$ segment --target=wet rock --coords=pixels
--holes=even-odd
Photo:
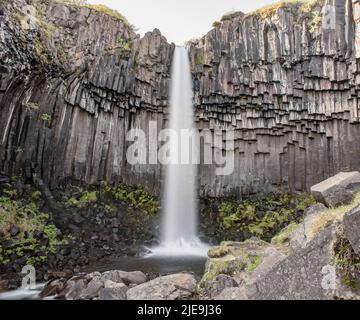
[[[65,289],[66,281],[65,279],[58,279],[53,281],[52,281],[48,284],[45,287],[40,294],[40,297],[44,298],[45,297],[55,296],[62,292]]]
[[[320,202],[324,204],[329,207],[336,207],[341,205],[348,204],[352,201],[356,192],[360,190],[360,172],[342,172],[312,187],[311,188],[311,192],[314,197]]]
[[[196,288],[196,280],[194,276],[190,274],[183,273],[181,274],[176,274],[157,278],[146,283],[137,286],[128,290],[127,293],[127,300],[177,300],[188,299],[192,297],[195,292]]]
[[[7,280],[0,280],[0,293],[5,292],[9,290],[9,284]]]

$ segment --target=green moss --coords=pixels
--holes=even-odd
[[[11,243],[11,247],[5,251],[0,247],[1,258],[0,264],[5,264],[11,262],[11,256],[23,257],[26,253],[31,253],[31,257],[29,257],[28,262],[45,262],[44,258],[46,254],[56,252],[57,246],[69,243],[67,238],[59,239],[60,233],[56,226],[51,223],[50,215],[40,211],[38,207],[34,202],[26,203],[25,200],[13,200],[7,197],[0,197],[0,232],[2,239],[9,241]],[[42,232],[43,238],[48,240],[46,245],[42,245],[40,240],[35,237],[35,232]],[[16,236],[11,236],[10,231],[13,227],[17,227],[19,231]]]
[[[217,21],[215,21],[212,25],[212,27],[216,28],[221,26],[221,22]]]
[[[225,246],[218,246],[211,248],[208,252],[208,257],[213,258],[218,258],[223,257],[230,253],[231,251],[231,249],[229,247]]]
[[[47,114],[48,113],[44,113],[40,115],[39,118],[40,120],[44,122],[48,125],[50,125],[52,120],[52,119],[51,115]]]
[[[108,7],[104,5],[87,5],[85,6],[91,9],[102,13],[112,17],[122,22],[127,26],[130,26],[129,22],[127,20],[123,15],[116,11],[111,9]]]
[[[307,194],[299,194],[297,195],[283,195],[279,197],[266,198],[259,200],[231,201],[227,201],[219,204],[217,210],[218,210],[219,232],[223,240],[238,240],[243,241],[254,236],[266,241],[269,241],[284,228],[290,224],[300,222],[304,213],[307,208],[316,202],[314,198]]]
[[[246,273],[249,275],[251,275],[256,269],[260,264],[261,262],[261,256],[256,255],[250,258],[250,263],[248,265],[246,269]]]
[[[356,292],[360,292],[360,255],[356,254],[353,249],[350,243],[344,236],[342,231],[338,234],[338,238],[334,246],[334,260],[337,270],[337,272],[341,280],[342,284],[346,286],[352,290]]]
[[[272,239],[271,243],[275,245],[279,245],[283,244],[289,240],[289,236],[299,227],[299,224],[293,222],[282,230],[281,232]]]
[[[218,275],[223,274],[230,275],[230,276],[234,275],[235,272],[239,272],[240,271],[245,270],[246,266],[245,262],[239,259],[235,259],[231,260],[228,260],[210,261],[207,271],[199,283],[199,287],[202,288],[206,287],[207,283],[215,279]]]
[[[160,206],[159,202],[153,196],[142,189],[137,188],[130,188],[124,185],[118,185],[113,187],[106,185],[104,187],[104,191],[111,194],[115,200],[121,201],[128,206],[133,209],[138,209],[150,215],[154,215],[158,213]]]
[[[226,14],[221,17],[221,22],[222,22],[234,19],[239,17],[243,17],[245,15],[244,13],[240,11],[235,11],[237,12],[230,12]]]
[[[304,193],[303,193],[298,196],[297,196],[295,200],[296,202],[296,209],[299,210],[305,211],[308,208],[313,205],[317,202],[315,198],[310,194]]]
[[[322,8],[325,2],[324,0],[311,0],[307,1],[297,0],[286,0],[282,1],[269,5],[265,6],[251,13],[244,15],[244,17],[256,16],[262,20],[272,17],[279,9],[283,9],[286,11],[291,12],[294,16],[298,23],[305,19],[309,19],[314,18],[315,12],[317,10],[321,11],[321,7]]]
[[[28,111],[38,111],[39,109],[39,105],[33,102],[28,102],[24,104],[24,105]]]
[[[36,38],[34,41],[34,50],[36,55],[39,60],[40,63],[45,64],[45,65],[50,63],[49,57],[47,52],[40,38]]]
[[[201,56],[197,56],[195,60],[195,65],[198,66],[204,65],[205,61],[204,62],[204,58],[203,56],[199,57]]]
[[[133,50],[133,42],[130,40],[126,40],[122,38],[119,38],[118,40],[118,44],[121,49],[128,52],[132,52]]]
[[[96,191],[91,191],[93,192],[84,191],[78,198],[74,197],[72,197],[66,201],[67,205],[76,207],[80,208],[84,208],[87,207],[92,204],[96,203],[98,199],[98,192]]]
[[[34,191],[31,196],[32,199],[34,200],[38,200],[42,197],[42,193],[39,191]]]

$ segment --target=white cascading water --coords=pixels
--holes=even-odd
[[[182,145],[179,138],[182,130],[194,130],[193,94],[192,83],[189,59],[187,50],[183,47],[178,46],[175,50],[172,67],[172,74],[170,98],[170,129],[177,133],[177,138],[170,137],[170,144],[173,148],[178,145],[178,152],[170,152],[171,161],[166,168],[166,173],[163,204],[163,216],[161,240],[161,245],[152,251],[152,255],[175,256],[206,256],[208,247],[199,240],[197,233],[197,213],[198,211],[196,191],[196,177],[197,169],[196,165],[191,162],[183,164],[180,159],[192,159],[192,148],[185,144]],[[176,138],[178,141],[171,141]]]

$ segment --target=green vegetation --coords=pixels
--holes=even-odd
[[[218,275],[223,274],[231,276],[235,279],[243,279],[244,277],[250,277],[257,268],[258,268],[262,261],[262,255],[264,251],[263,246],[268,246],[267,243],[258,239],[250,239],[243,242],[237,242],[225,241],[221,243],[221,245],[210,249],[208,253],[209,258],[205,272],[205,273],[199,284],[200,289],[205,288],[208,284],[208,282],[214,280]]]
[[[245,15],[244,13],[240,11],[235,11],[237,12],[230,12],[226,14],[221,17],[221,22],[222,22],[234,19],[239,17],[243,17]]]
[[[282,9],[293,14],[295,18],[296,24],[300,25],[304,21],[306,21],[309,31],[313,34],[321,25],[322,20],[321,9],[326,1],[323,0],[284,0],[286,1],[281,1],[274,4],[268,5],[248,14],[245,14],[241,12],[231,12],[224,15],[221,19],[222,22],[238,18],[244,18],[255,16],[262,20],[265,20],[271,17],[280,9]],[[215,27],[219,26],[220,22],[215,22],[213,26]]]
[[[130,25],[126,18],[123,15],[116,11],[111,9],[108,7],[104,5],[92,5],[88,4],[84,6],[97,11],[100,12],[101,12],[118,20],[122,22],[127,26],[130,27]]]
[[[153,196],[142,189],[130,188],[124,185],[119,185],[112,187],[105,185],[103,188],[104,191],[111,194],[115,200],[121,201],[129,207],[133,209],[138,209],[145,213],[149,215],[153,215],[157,214],[160,208],[159,202]]]
[[[73,197],[72,197],[67,201],[67,205],[72,206],[78,207],[79,208],[83,208],[87,207],[92,204],[96,203],[98,199],[98,193],[95,191],[91,192],[85,191],[79,198]]]
[[[306,208],[317,202],[312,196],[307,194],[300,194],[295,196],[287,195],[276,198],[265,199],[257,201],[245,201],[241,202],[235,201],[222,202],[218,207],[220,228],[223,240],[228,240],[239,239],[244,240],[254,236],[264,240],[268,241],[281,230],[290,224],[300,222]]]
[[[313,13],[313,15],[312,19],[309,20],[308,25],[308,26],[310,33],[314,33],[317,29],[318,30],[322,23],[322,16],[321,12],[315,12],[317,13]]]
[[[212,27],[216,28],[221,26],[221,22],[217,21],[214,21],[216,22],[213,22]]]
[[[118,42],[119,47],[125,51],[130,52],[133,50],[133,42],[130,40],[126,40],[122,38],[120,38],[119,37]]]
[[[0,235],[3,240],[7,240],[11,243],[11,247],[4,248],[0,246],[0,264],[5,264],[10,262],[13,256],[20,257],[27,257],[26,264],[33,264],[36,262],[42,263],[46,262],[46,256],[50,253],[55,253],[58,245],[67,244],[69,240],[65,239],[59,240],[60,233],[56,226],[52,223],[50,215],[45,213],[41,212],[36,203],[32,202],[28,203],[23,200],[14,200],[9,197],[0,197]],[[41,237],[36,235],[41,233]]]
[[[290,11],[293,12],[301,5],[303,4],[303,1],[295,0],[286,0],[288,1],[283,1],[260,8],[250,15],[256,15],[260,17],[260,19],[264,20],[272,16],[276,13],[276,11],[282,8],[285,8]]]
[[[119,201],[127,208],[135,210],[139,210],[147,215],[151,216],[157,214],[160,208],[159,203],[156,198],[142,189],[128,187],[124,185],[111,186],[104,182],[103,185],[99,190],[85,190],[79,187],[72,191],[72,196],[64,201],[66,205],[79,208],[86,208],[90,206],[97,208],[103,208],[108,213],[114,213],[117,211],[117,207],[115,206],[114,201]]]
[[[257,255],[250,257],[250,263],[248,265],[246,269],[246,273],[249,275],[251,275],[256,269],[260,264],[261,262],[261,256]]]
[[[282,231],[271,240],[271,243],[275,245],[280,245],[285,243],[289,240],[289,236],[299,227],[299,224],[293,222],[282,230]]]
[[[227,246],[221,245],[222,246],[213,247],[209,249],[208,253],[208,257],[211,258],[220,258],[225,256],[230,253],[231,253],[231,248]]]
[[[52,119],[51,115],[47,114],[48,113],[44,113],[40,115],[39,118],[42,121],[46,123],[48,124],[46,125],[50,125],[52,120]]]
[[[344,236],[342,230],[338,236],[338,239],[334,246],[335,256],[335,264],[337,268],[337,272],[340,277],[342,284],[354,291],[360,292],[360,256],[355,253],[350,243]]]
[[[225,274],[231,276],[233,276],[235,272],[237,272],[244,271],[247,265],[243,260],[239,259],[234,259],[230,260],[224,260],[212,261],[210,262],[206,272],[203,277],[199,283],[199,287],[202,288],[206,287],[206,286],[210,281],[214,280],[217,276],[221,274]]]
[[[355,197],[351,204],[342,206],[335,208],[331,208],[318,213],[316,219],[312,224],[309,237],[309,240],[313,239],[321,230],[332,223],[342,220],[344,215],[349,212],[360,204],[360,192],[358,192]]]
[[[59,3],[73,6],[78,7],[86,7],[92,10],[94,10],[100,12],[104,14],[112,17],[124,23],[127,27],[131,27],[131,26],[128,21],[122,14],[117,11],[110,8],[105,5],[99,4],[88,4],[86,0],[50,0],[56,3]]]
[[[195,65],[198,66],[204,65],[205,61],[203,56],[196,56],[195,61]]]
[[[29,102],[25,103],[25,106],[28,111],[38,111],[39,109],[39,105],[33,102]]]
[[[42,42],[38,36],[34,41],[34,47],[35,53],[39,60],[41,64],[48,64],[49,62],[49,58],[46,50],[44,47]]]

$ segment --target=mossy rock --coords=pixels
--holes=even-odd
[[[199,283],[200,290],[206,287],[209,282],[215,279],[218,275],[223,274],[233,277],[240,283],[252,274],[262,262],[262,256],[269,244],[258,239],[250,239],[244,242],[224,242],[219,246],[210,249],[208,254],[209,258],[206,267],[206,271],[203,277]]]
[[[216,278],[218,275],[223,274],[231,276],[238,272],[244,271],[247,265],[246,261],[236,258],[230,259],[224,259],[212,260],[208,263],[207,270],[203,277],[199,283],[199,288],[205,288],[208,283]]]
[[[271,244],[276,245],[280,245],[285,243],[288,241],[289,241],[291,235],[299,226],[300,225],[296,223],[292,223],[286,227],[277,235],[271,240]]]

